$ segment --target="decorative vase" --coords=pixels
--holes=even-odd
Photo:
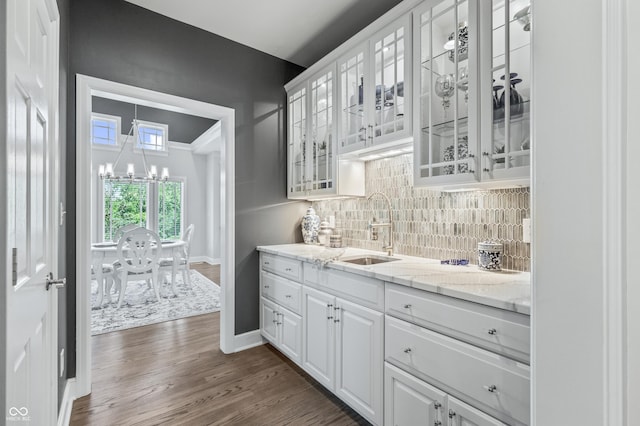
[[[301,223],[301,227],[304,243],[309,244],[314,244],[318,243],[318,234],[320,223],[320,219],[313,208],[309,207],[306,212],[302,219]]]

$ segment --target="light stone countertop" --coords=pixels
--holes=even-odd
[[[492,272],[479,270],[476,265],[459,266],[441,265],[439,260],[394,254],[395,261],[367,266],[341,262],[340,258],[365,255],[385,256],[383,252],[352,248],[333,249],[315,245],[297,244],[287,244],[283,245],[258,246],[256,250],[309,262],[326,260],[340,256],[337,260],[329,261],[325,267],[332,268],[410,287],[441,294],[485,305],[530,315],[531,279],[529,272],[510,271]]]

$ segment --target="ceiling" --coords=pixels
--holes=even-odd
[[[126,0],[129,2],[177,20],[219,35],[299,65],[308,67],[400,2],[400,0],[220,0]]]

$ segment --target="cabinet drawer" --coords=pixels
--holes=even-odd
[[[262,269],[295,281],[301,281],[301,275],[302,269],[300,261],[295,260],[263,253],[261,257],[261,263]]]
[[[296,283],[270,273],[262,271],[261,275],[262,295],[289,309],[293,312],[299,314],[301,313],[301,284]]]
[[[500,355],[495,354],[412,324],[387,316],[385,330],[385,357],[388,362],[405,369],[447,392],[507,423],[527,424],[529,420],[529,381],[530,371],[528,366]]]
[[[384,311],[384,283],[380,280],[330,268],[324,268],[315,264],[304,263],[304,283],[308,285],[372,309],[382,312]]]
[[[529,316],[478,304],[411,288],[392,284],[386,284],[385,296],[386,300],[386,312],[390,315],[443,333],[529,364],[530,339]]]

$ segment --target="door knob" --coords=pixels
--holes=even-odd
[[[66,278],[63,278],[54,280],[53,278],[53,274],[50,272],[46,278],[46,290],[48,291],[52,286],[59,289],[60,288],[64,288],[66,284]]]

